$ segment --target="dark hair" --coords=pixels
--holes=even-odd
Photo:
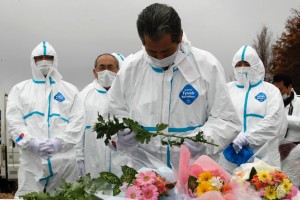
[[[284,86],[288,88],[292,83],[292,79],[291,78],[288,74],[283,73],[279,73],[275,75],[273,79],[273,83],[276,83],[283,82]]]
[[[159,39],[164,35],[168,33],[171,34],[172,42],[179,43],[182,33],[181,20],[178,14],[175,9],[165,4],[154,3],[144,9],[139,15],[137,21],[137,27],[139,36],[143,44],[145,44],[144,36],[146,35],[150,37],[151,39],[155,40]]]
[[[111,54],[107,53],[104,53],[100,55],[96,58],[94,65],[95,69],[97,66],[97,62],[98,58],[102,57],[100,56],[108,55],[112,57],[116,60],[118,70],[119,68],[119,62],[117,58]]]

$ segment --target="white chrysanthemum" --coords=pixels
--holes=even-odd
[[[276,191],[278,200],[279,199],[280,199],[286,196],[287,194],[283,184],[281,184],[277,187]]]
[[[220,177],[213,177],[210,181],[211,185],[218,190],[220,190],[223,185],[224,182],[222,181]]]

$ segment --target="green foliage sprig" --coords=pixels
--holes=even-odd
[[[55,189],[55,193],[51,196],[47,191],[46,193],[42,192],[34,192],[26,194],[21,196],[24,200],[79,200],[83,200],[87,199],[94,200],[102,200],[102,199],[94,195],[97,192],[102,191],[108,188],[110,186],[109,185],[106,180],[104,180],[101,176],[97,178],[93,179],[90,177],[90,173],[86,175],[77,181],[73,183],[69,183],[64,180],[62,180],[62,181],[58,188]]]
[[[166,124],[156,124],[156,132],[150,132],[146,130],[137,122],[131,119],[127,118],[123,118],[121,123],[118,118],[114,117],[111,120],[110,116],[106,122],[103,117],[104,116],[98,115],[98,122],[96,122],[93,128],[96,133],[97,131],[97,138],[104,138],[105,145],[108,145],[112,139],[112,137],[119,131],[128,128],[133,132],[137,134],[135,138],[139,143],[144,144],[144,143],[148,144],[151,138],[151,137],[162,136],[162,140],[161,141],[162,145],[170,144],[170,146],[176,145],[180,146],[186,139],[195,142],[200,142],[216,146],[218,145],[207,141],[203,136],[203,132],[199,131],[195,136],[186,136],[188,137],[178,135],[170,134],[165,134],[161,132],[169,126]]]

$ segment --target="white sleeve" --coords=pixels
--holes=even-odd
[[[8,96],[8,98],[6,110],[6,114],[7,124],[8,131],[13,141],[21,148],[25,148],[29,141],[32,137],[28,131],[27,127],[23,118],[22,111],[21,103],[19,98],[20,94],[20,90],[18,86],[14,86],[10,92]]]
[[[210,71],[209,81],[208,96],[207,95],[208,103],[208,110],[209,116],[204,126],[200,128],[204,133],[204,137],[209,141],[220,146],[216,147],[212,145],[206,145],[206,153],[209,155],[213,155],[219,153],[229,145],[237,135],[241,129],[241,123],[236,112],[236,110],[232,102],[225,79],[224,71],[220,63],[217,60],[216,65],[211,66],[214,68]]]

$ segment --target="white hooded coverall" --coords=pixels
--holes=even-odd
[[[238,80],[228,83],[228,87],[230,95],[239,117],[243,124],[242,130],[245,134],[250,147],[254,152],[254,156],[264,161],[272,166],[280,167],[279,141],[283,138],[287,125],[282,98],[280,92],[274,85],[263,81],[265,73],[264,65],[253,48],[246,45],[239,49],[233,58],[232,65],[234,68],[235,78]],[[250,65],[250,71],[247,78],[248,84],[243,84],[243,80],[238,74],[235,67],[239,61],[247,61]],[[222,153],[219,163],[227,170],[231,172],[237,167],[237,165],[226,160]]]
[[[43,191],[45,187],[47,192],[53,193],[55,188],[59,185],[60,181],[64,179],[68,182],[72,182],[76,181],[78,177],[76,157],[84,157],[76,154],[81,152],[76,150],[74,146],[82,140],[84,127],[84,110],[83,105],[78,95],[78,91],[76,87],[62,80],[61,76],[57,70],[57,65],[58,59],[55,51],[51,45],[46,42],[41,42],[33,51],[31,57],[32,79],[26,80],[15,85],[9,94],[7,105],[7,116],[8,130],[12,139],[19,146],[20,160],[20,166],[18,174],[18,189],[16,196],[25,194],[36,191]],[[31,139],[38,139],[45,140],[49,138],[58,138],[62,143],[62,150],[55,154],[50,158],[43,158],[37,154],[30,151],[25,148]],[[54,56],[53,66],[48,74],[46,78],[37,67],[33,58],[40,55],[50,55]]]
[[[284,140],[284,143],[288,143],[292,142],[294,143],[298,143],[296,147],[290,152],[286,159],[282,161],[281,165],[282,169],[283,172],[287,174],[294,184],[299,187],[300,185],[300,143],[299,145],[300,139],[300,99],[297,95],[295,91],[291,91],[294,92],[294,99],[285,108],[285,113],[287,117],[288,125],[288,130],[286,134],[286,136]],[[290,109],[292,111],[291,115],[288,114]]]
[[[230,143],[236,136],[240,123],[237,117],[227,89],[223,69],[221,65],[213,55],[206,51],[191,47],[190,43],[185,37],[182,43],[180,43],[174,63],[166,71],[150,64],[148,55],[144,49],[131,56],[126,59],[113,84],[108,93],[108,112],[118,118],[127,117],[139,122],[146,130],[152,131],[156,130],[155,126],[159,123],[164,123],[169,125],[165,133],[185,136],[194,135],[200,130],[204,131],[205,138],[211,142],[218,144],[219,147],[208,145],[204,154],[215,155]],[[179,159],[179,152],[180,148],[176,146],[172,146],[168,152],[168,146],[161,146],[161,137],[155,137],[147,144],[137,144],[142,148],[162,161],[170,166],[170,161],[176,169]]]

